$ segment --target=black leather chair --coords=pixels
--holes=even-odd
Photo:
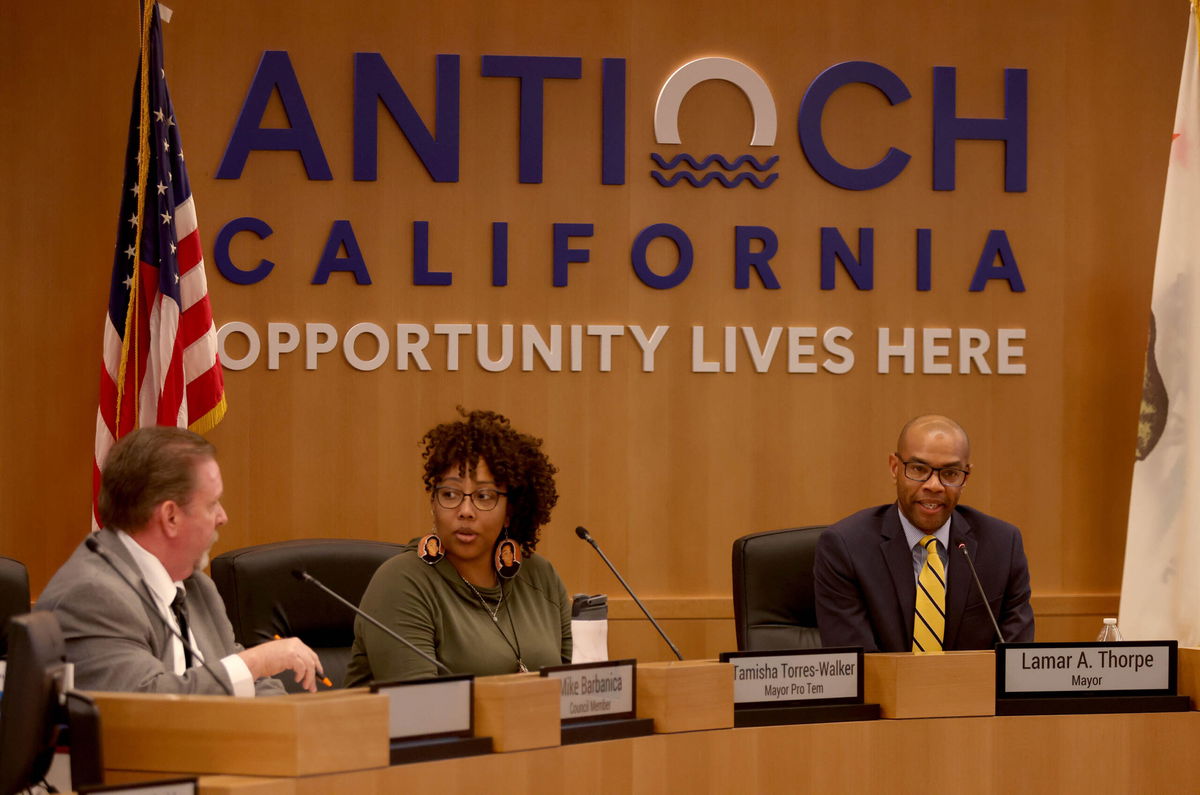
[[[30,592],[27,568],[20,562],[10,558],[0,556],[0,659],[7,655],[8,620],[12,617],[30,612]]]
[[[771,650],[816,648],[821,646],[816,620],[813,573],[813,565],[817,540],[827,526],[821,525],[755,533],[736,539],[732,545],[733,599],[738,650]]]
[[[250,647],[277,636],[299,638],[319,654],[326,676],[338,687],[342,687],[353,641],[354,613],[314,586],[294,578],[293,570],[303,569],[356,606],[378,566],[401,551],[400,544],[377,541],[346,539],[305,539],[270,543],[226,552],[212,559],[211,575],[222,597],[236,638],[243,646]],[[278,676],[290,692],[300,690],[289,673]]]

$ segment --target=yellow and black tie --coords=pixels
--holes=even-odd
[[[919,574],[916,591],[915,613],[912,652],[917,653],[941,652],[943,648],[945,621],[945,573],[943,564],[937,551],[937,540],[932,534],[918,543],[926,548],[926,560]]]

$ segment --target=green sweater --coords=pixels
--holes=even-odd
[[[536,554],[524,559],[516,577],[503,583],[503,600],[496,623],[447,559],[431,567],[416,555],[416,538],[400,554],[385,562],[375,573],[361,601],[361,609],[446,665],[455,674],[494,675],[519,671],[514,647],[518,647],[529,670],[571,662],[571,602],[557,573],[544,557]],[[363,686],[374,680],[383,682],[433,677],[440,673],[435,667],[360,618],[355,620],[355,638],[346,677],[346,687]],[[493,610],[502,588],[477,588]]]

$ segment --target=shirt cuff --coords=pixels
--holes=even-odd
[[[255,697],[254,679],[248,667],[239,655],[233,654],[220,659],[221,663],[224,667],[231,681],[234,695],[240,697]]]

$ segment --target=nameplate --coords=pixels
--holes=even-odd
[[[88,786],[82,787],[77,791],[82,795],[90,795],[94,793],[103,793],[105,795],[195,795],[198,791],[198,778],[192,778],[172,779],[130,784]]]
[[[565,723],[584,720],[634,718],[636,705],[636,660],[623,660],[548,667],[541,669],[541,676],[558,680],[560,687],[560,720]]]
[[[1025,643],[1003,644],[996,647],[997,681],[997,698],[1024,698],[1032,696],[1061,697],[1085,697],[1093,695],[1174,695],[1176,688],[1178,641],[1166,641],[1131,641],[1112,643]]]
[[[775,704],[780,705],[863,703],[863,649],[849,648],[771,651],[728,652],[720,654],[720,660],[732,664],[734,671],[734,706]]]
[[[428,737],[471,736],[473,732],[473,690],[474,678],[471,674],[413,681],[372,683],[370,692],[385,694],[389,700],[389,740]]]

